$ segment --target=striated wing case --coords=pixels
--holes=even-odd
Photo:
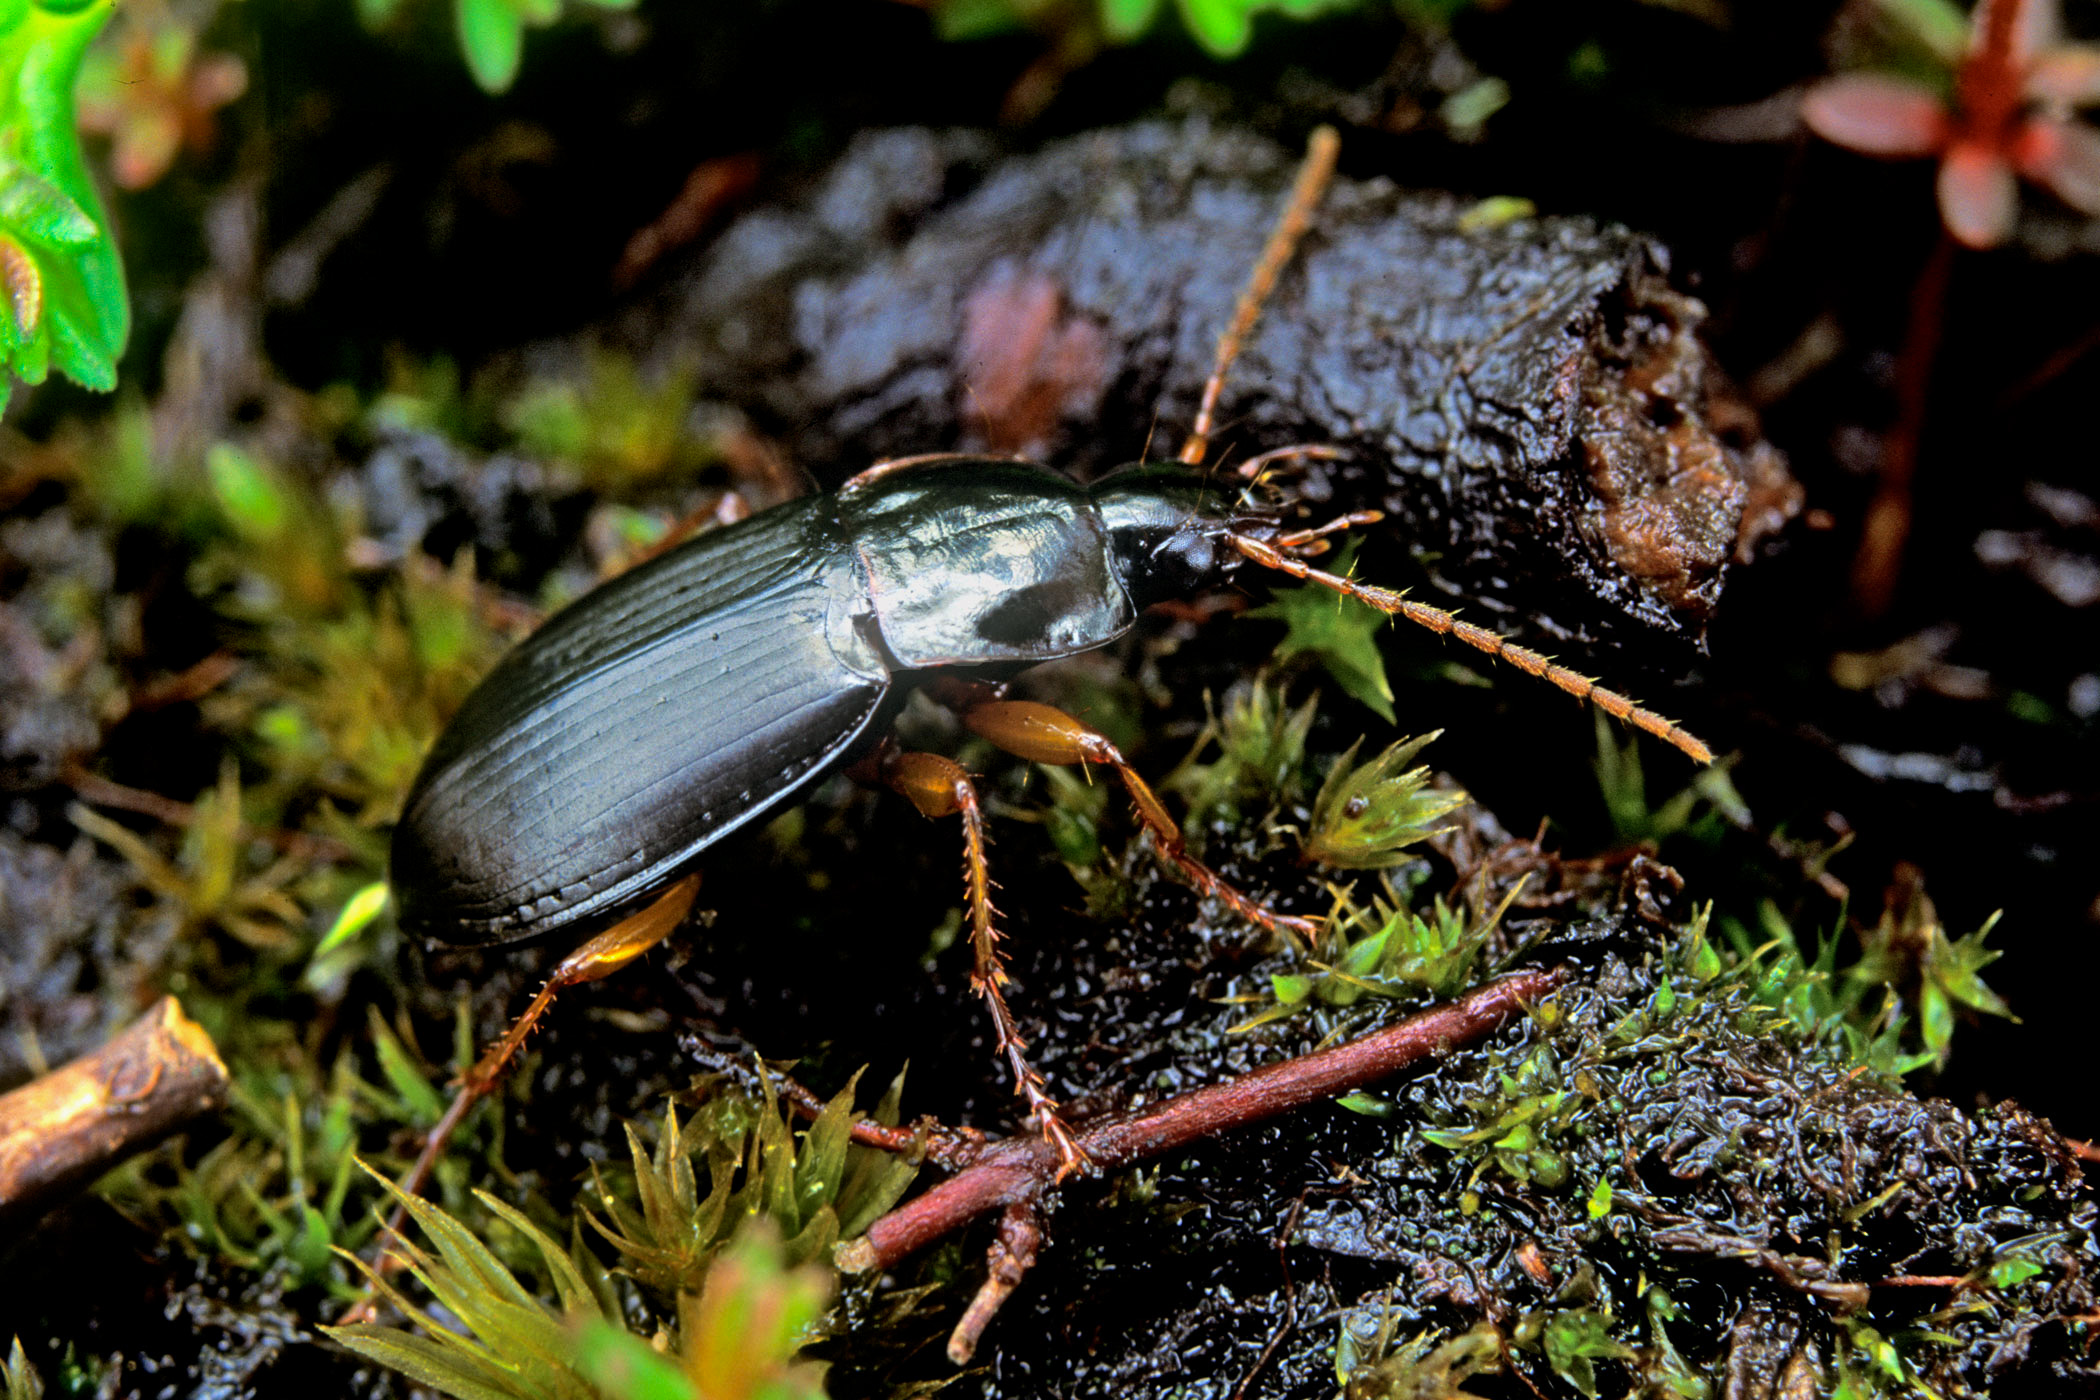
[[[392,877],[404,928],[455,943],[493,943],[599,923],[659,886],[713,841],[789,803],[869,736],[890,692],[889,677],[854,616],[865,609],[866,585],[840,538],[832,497],[818,496],[777,508],[689,543],[622,576],[560,613],[505,657],[470,697],[431,753],[408,799],[392,848]]]

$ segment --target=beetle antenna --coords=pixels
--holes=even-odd
[[[1200,466],[1207,453],[1207,440],[1227,372],[1258,317],[1263,304],[1309,226],[1312,214],[1333,175],[1340,141],[1333,127],[1322,125],[1313,131],[1283,216],[1272,231],[1236,307],[1231,323],[1219,340],[1216,361],[1203,391],[1197,415],[1178,459],[1186,466]]]
[[[1247,559],[1355,599],[1390,615],[1401,617],[1443,635],[1448,635],[1549,682],[1581,700],[1587,700],[1614,717],[1667,742],[1704,765],[1714,761],[1710,747],[1668,719],[1529,648],[1513,643],[1498,633],[1460,619],[1448,611],[1410,600],[1402,593],[1380,588],[1314,568],[1287,550],[1324,536],[1331,526],[1280,536],[1273,543],[1235,532],[1224,536]]]

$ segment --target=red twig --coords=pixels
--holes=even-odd
[[[1114,1169],[1166,1153],[1208,1136],[1271,1119],[1296,1108],[1377,1082],[1422,1058],[1477,1039],[1566,980],[1565,968],[1514,974],[1433,1010],[1349,1043],[1262,1068],[1236,1080],[1093,1121],[1078,1130],[1078,1146],[1101,1169]],[[991,1249],[992,1273],[951,1337],[948,1354],[960,1364],[972,1354],[978,1337],[1034,1257],[1040,1243],[1041,1205],[1058,1177],[1059,1155],[1040,1136],[1031,1134],[988,1142],[965,1170],[877,1220],[862,1237],[840,1246],[837,1263],[851,1272],[887,1268],[988,1212],[1002,1211],[1002,1228]]]
[[[1876,492],[1868,507],[1852,577],[1853,599],[1863,619],[1875,620],[1885,613],[1893,599],[1912,522],[1913,484],[1928,404],[1932,373],[1941,336],[1946,294],[1957,244],[1944,227],[1912,292],[1911,317],[1897,365],[1898,415],[1884,439]]]

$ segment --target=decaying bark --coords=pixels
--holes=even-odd
[[[1792,512],[1795,487],[1696,339],[1704,308],[1668,285],[1666,253],[1647,237],[1580,219],[1534,218],[1479,224],[1467,200],[1402,192],[1387,178],[1337,180],[1226,387],[1219,447],[1233,458],[1292,443],[1336,443],[1348,457],[1303,483],[1308,498],[1388,511],[1387,532],[1445,587],[1540,635],[1697,644],[1718,600],[1724,569]],[[1194,125],[1141,125],[1074,138],[1033,155],[998,159],[982,137],[905,129],[864,138],[802,201],[747,215],[625,332],[660,360],[694,364],[706,389],[752,408],[826,486],[882,457],[953,448],[1024,453],[1086,475],[1179,446],[1231,307],[1283,198],[1296,156],[1261,138]]]
[[[223,1103],[229,1077],[210,1037],[170,995],[101,1048],[0,1097],[0,1238],[16,1233],[73,1192],[199,1115],[215,1111]]]

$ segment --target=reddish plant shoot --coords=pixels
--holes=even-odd
[[[1835,76],[1815,84],[1803,99],[1802,116],[1812,130],[1834,143],[1865,154],[1888,158],[1938,158],[1937,193],[1942,219],[1954,238],[1971,248],[1993,248],[2011,236],[2017,213],[2017,177],[2039,184],[2081,212],[2100,217],[2100,130],[2072,118],[2078,109],[2100,103],[2100,47],[2062,42],[2059,0],[1980,0],[1969,22],[1970,45],[1953,67],[1951,97],[1909,77],[1864,72]]]

